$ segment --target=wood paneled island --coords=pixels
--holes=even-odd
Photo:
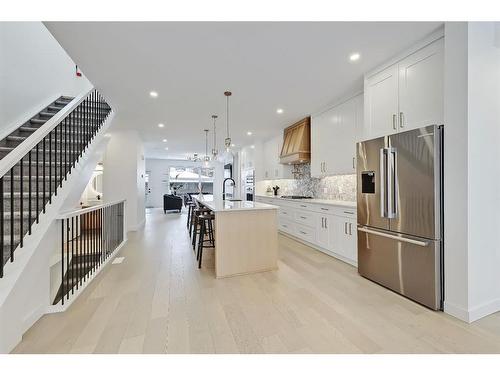
[[[217,278],[221,278],[273,270],[277,270],[278,241],[277,206],[250,201],[232,201],[210,198],[203,200],[195,197],[200,204],[215,212],[215,273]]]

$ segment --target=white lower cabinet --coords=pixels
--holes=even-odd
[[[355,209],[332,205],[322,205],[310,203],[284,201],[278,198],[256,197],[256,201],[263,203],[272,204],[280,207],[278,211],[279,219],[279,230],[284,233],[291,235],[310,244],[321,251],[338,258],[353,265],[357,265],[357,229]]]

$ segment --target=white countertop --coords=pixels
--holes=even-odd
[[[207,207],[214,212],[236,211],[255,210],[264,210],[277,209],[280,207],[276,206],[262,203],[251,201],[234,201],[218,199],[210,198],[205,197],[204,201],[197,198],[199,197],[193,196],[196,200]]]
[[[356,208],[357,204],[356,202],[348,201],[331,200],[325,199],[308,198],[306,199],[298,199],[282,198],[278,196],[257,195],[257,197],[274,199],[286,201],[297,202],[317,204],[326,205],[330,205],[343,207]]]

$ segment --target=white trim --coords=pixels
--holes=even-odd
[[[429,35],[413,45],[409,48],[403,51],[392,58],[388,60],[374,69],[365,73],[364,77],[366,81],[366,79],[378,73],[399,62],[405,58],[421,49],[438,40],[445,37],[444,29],[444,25],[443,25]]]
[[[15,149],[0,160],[0,176],[4,176],[10,169],[18,163],[20,159],[24,156],[37,145],[39,141],[52,131],[64,118],[83,101],[94,88],[92,86],[90,89],[84,92],[74,99],[54,116],[52,117],[33,133],[16,147]]]
[[[490,301],[469,309],[468,316],[468,322],[473,322],[484,317],[497,312],[500,311],[500,299],[497,299]]]
[[[141,228],[145,226],[145,220],[147,219],[143,219],[140,223],[136,224],[137,225],[130,226],[129,231],[137,231],[141,229]]]
[[[56,313],[65,311],[77,300],[80,295],[91,283],[101,272],[116,256],[126,243],[128,238],[124,238],[124,240],[120,244],[100,267],[78,288],[79,289],[74,291],[74,294],[70,294],[69,299],[64,299],[64,304],[63,306],[60,301],[57,305],[49,305],[45,311],[46,314]]]
[[[444,301],[444,312],[456,318],[466,322],[469,322],[469,312],[465,309],[462,307],[446,301]]]
[[[50,100],[49,104],[45,104],[38,106],[36,110],[35,111],[25,115],[25,117],[15,121],[10,124],[1,130],[0,135],[0,140],[4,139],[5,138],[39,113],[49,105],[58,99],[63,95],[59,95],[50,99]]]
[[[352,266],[357,268],[357,262],[351,259],[345,257],[329,250],[327,250],[319,246],[304,240],[291,234],[278,229],[278,232],[283,235],[289,238],[305,245],[313,249],[321,252],[327,255],[335,258],[339,260]]]
[[[111,206],[120,203],[125,202],[125,199],[120,199],[122,200],[118,200],[89,207],[84,209],[80,209],[69,211],[67,211],[60,213],[58,218],[56,219],[63,219],[70,218],[74,216],[79,215],[97,210],[102,208]]]

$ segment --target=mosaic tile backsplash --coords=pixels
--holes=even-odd
[[[332,176],[321,178],[315,178],[311,177],[309,164],[306,164],[301,167],[301,178],[293,179],[267,180],[256,182],[256,191],[257,195],[266,195],[267,188],[278,185],[280,188],[278,195],[297,195],[312,196],[319,199],[326,199],[346,201],[356,201],[356,175],[348,175]]]

